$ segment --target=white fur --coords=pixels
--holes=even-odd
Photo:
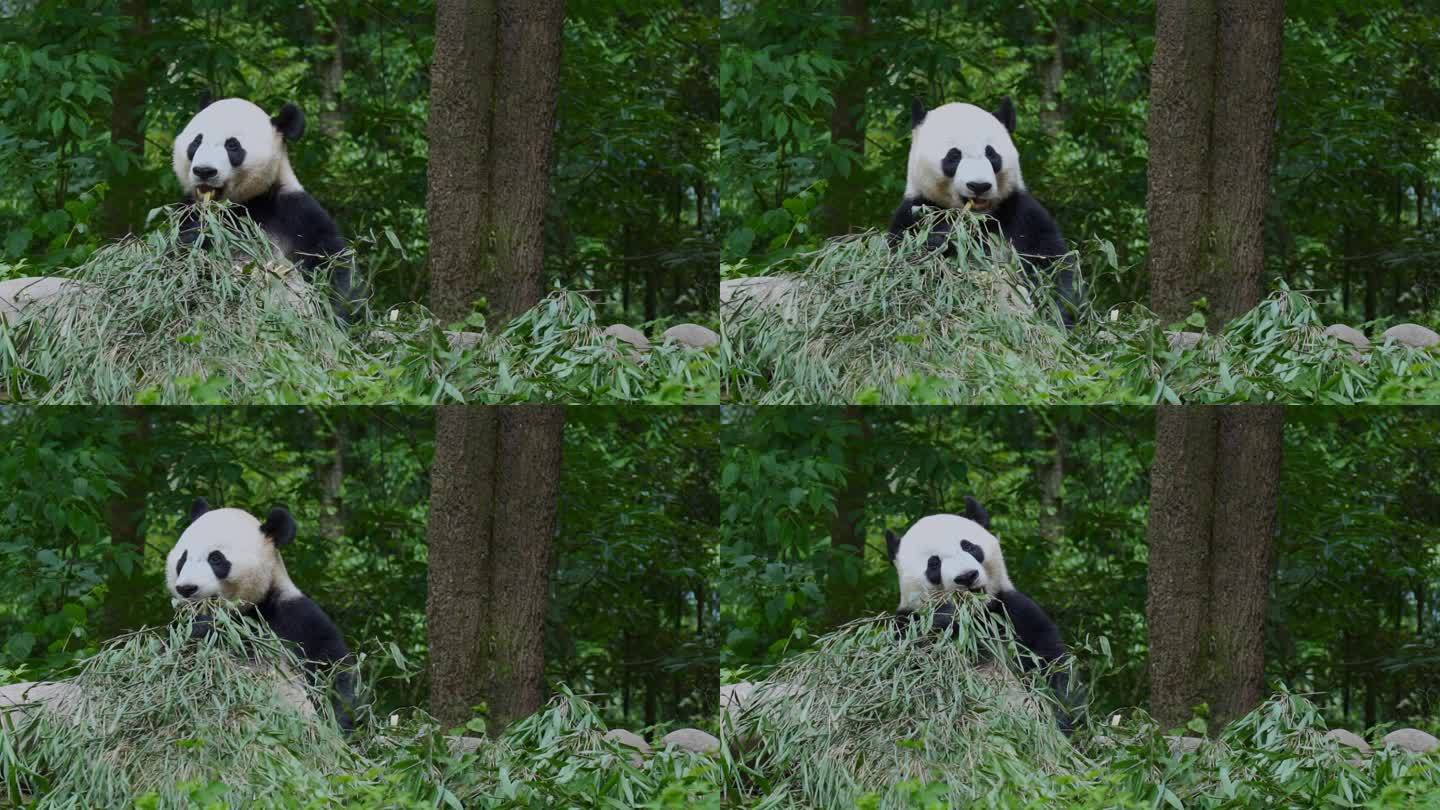
[[[216,177],[203,181],[206,186],[219,188],[216,197],[241,202],[257,197],[278,183],[282,191],[303,191],[292,170],[283,137],[264,110],[246,99],[231,98],[214,102],[196,114],[176,138],[173,145],[173,169],[186,193],[193,193],[202,181],[192,172],[195,165],[217,169]],[[246,151],[241,166],[231,167],[225,143],[231,137],[235,137]],[[203,135],[202,141],[192,160],[187,154],[189,146],[197,134]]]
[[[223,507],[205,512],[187,527],[167,556],[166,565],[167,586],[175,602],[219,597],[232,601],[259,603],[273,587],[281,597],[288,599],[301,594],[290,579],[277,548],[261,531],[261,521],[243,510]],[[232,565],[229,574],[224,580],[217,579],[207,558],[212,551],[220,551]],[[176,588],[184,585],[194,585],[199,589],[189,597],[181,597]],[[185,558],[183,566],[178,565],[183,554]]]
[[[912,198],[923,197],[938,205],[951,208],[961,208],[974,197],[976,210],[987,210],[1016,191],[1024,189],[1018,152],[1006,128],[992,113],[974,105],[963,103],[948,103],[928,112],[920,125],[913,130],[907,170],[906,196]],[[953,178],[944,175],[941,164],[952,148],[959,148],[962,157]],[[985,153],[987,146],[994,148],[1001,158],[1001,171],[996,173]],[[977,197],[965,184],[972,181],[990,183],[992,188]]]
[[[900,610],[917,610],[932,594],[956,592],[964,587],[955,582],[955,577],[975,570],[978,574],[974,582],[965,589],[982,591],[991,596],[1013,589],[1008,576],[998,539],[978,523],[961,516],[950,514],[936,514],[919,519],[902,537],[894,562],[899,577],[900,591]],[[933,556],[941,557],[941,586],[932,585],[926,578],[928,559]],[[984,558],[981,563],[961,548],[961,542],[966,540],[979,547]]]

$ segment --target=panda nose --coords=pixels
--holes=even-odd
[[[180,585],[176,587],[176,592],[183,598],[188,598],[195,594],[198,590],[198,586],[194,585]]]
[[[954,581],[957,585],[968,586],[974,583],[978,575],[978,571],[972,570],[954,577]]]
[[[992,188],[992,183],[988,182],[976,182],[972,181],[965,184],[973,193],[978,194],[984,193]]]
[[[195,176],[202,180],[208,180],[213,178],[218,174],[218,170],[214,167],[201,165],[192,166],[192,171]]]

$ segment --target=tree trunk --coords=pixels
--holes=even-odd
[[[1060,14],[1054,14],[1053,19],[1051,58],[1042,69],[1042,108],[1040,114],[1041,129],[1049,139],[1057,138],[1062,134],[1065,118],[1060,91],[1064,73],[1064,48],[1066,39],[1065,20]]]
[[[1183,407],[1157,406],[1156,451],[1151,473],[1151,499],[1147,532],[1149,555],[1146,610],[1150,652],[1150,711],[1165,727],[1183,724],[1197,704],[1208,703],[1214,729],[1249,710],[1260,700],[1263,683],[1263,640],[1278,489],[1284,410],[1278,406]]]
[[[865,149],[865,131],[861,121],[864,111],[866,90],[870,85],[870,59],[866,44],[869,28],[869,0],[840,0],[840,14],[850,19],[849,27],[842,33],[840,52],[848,56],[847,68],[841,77],[833,93],[834,105],[830,119],[830,142],[837,146],[850,146],[858,155],[850,164],[850,174],[845,177],[832,177],[828,185],[823,203],[824,227],[828,235],[843,235],[851,230],[855,204],[861,190],[861,184],[855,174],[862,168]]]
[[[147,47],[150,29],[149,0],[125,0],[122,12],[131,19],[129,38],[140,46],[140,51],[123,72],[111,93],[110,136],[112,144],[128,153],[124,170],[112,172],[109,178],[109,188],[103,200],[100,215],[102,233],[108,238],[121,238],[140,225],[141,213],[145,207],[144,128],[147,94],[152,63]]]
[[[496,39],[498,28],[496,0],[437,0],[434,54],[431,67],[430,114],[427,130],[428,150],[427,198],[426,202],[429,242],[430,304],[441,323],[452,323],[464,319],[482,293],[482,280],[493,276],[491,178],[488,169],[493,157],[490,122],[496,75]]]
[[[1261,298],[1263,263],[1263,219],[1268,198],[1283,23],[1283,0],[1158,0],[1156,18],[1156,43],[1151,75],[1147,217],[1150,241],[1151,306],[1163,319],[1177,320],[1187,316],[1196,300],[1206,298],[1215,326],[1251,308]]]
[[[503,463],[505,472],[497,481],[495,519],[491,553],[493,586],[490,607],[493,652],[488,701],[492,733],[537,710],[544,700],[544,626],[549,600],[549,575],[558,504],[565,411],[561,405],[523,405],[500,408],[499,439],[494,471]]]
[[[101,621],[101,637],[109,638],[136,627],[140,621],[136,612],[144,606],[143,594],[153,589],[155,581],[143,570],[145,540],[142,528],[145,522],[147,498],[153,483],[154,466],[151,444],[152,425],[149,409],[142,407],[127,407],[122,410],[130,423],[128,433],[122,437],[120,446],[126,462],[126,470],[118,482],[120,491],[107,501],[105,516],[112,546],[119,552],[134,554],[134,564],[128,574],[121,570],[108,579]]]
[[[558,499],[564,412],[560,406],[516,406],[494,407],[440,406],[436,408],[436,448],[432,471],[428,544],[427,625],[430,648],[431,711],[445,726],[458,726],[472,717],[472,708],[483,704],[487,710],[487,731],[493,734],[542,705],[544,681],[543,628],[548,602],[549,565]]]
[[[1052,422],[1049,440],[1051,455],[1049,462],[1041,466],[1037,473],[1041,491],[1041,511],[1039,519],[1039,536],[1051,547],[1064,536],[1064,523],[1061,512],[1067,440],[1063,413],[1055,412],[1049,415]]]
[[[322,67],[321,86],[321,96],[320,129],[329,142],[338,138],[343,134],[345,115],[342,109],[341,89],[344,76],[345,22],[344,9],[338,5],[331,8],[332,26],[330,33],[331,57]]]
[[[345,470],[345,458],[347,447],[346,424],[338,418],[331,426],[327,439],[329,458],[318,467],[317,476],[320,486],[320,512],[318,527],[320,538],[332,543],[341,539],[345,533],[342,496]]]
[[[496,199],[505,201],[495,209],[496,258],[491,276],[482,278],[481,287],[491,304],[491,313],[502,322],[535,305],[543,291],[543,241],[545,214],[550,194],[550,178],[560,71],[562,32],[565,10],[564,0],[499,0],[499,76],[495,101],[493,132],[495,147],[492,166]]]
[[[871,488],[871,472],[864,460],[866,449],[872,442],[872,430],[864,406],[847,406],[844,411],[844,420],[852,424],[853,432],[847,435],[844,454],[847,470],[844,484],[836,494],[835,503],[836,511],[829,521],[832,555],[825,583],[827,621],[832,627],[854,618],[864,605],[856,591],[858,584],[847,581],[844,574],[847,564],[864,566],[865,536],[861,526],[867,498]]]

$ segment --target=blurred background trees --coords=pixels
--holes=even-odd
[[[903,191],[912,96],[933,105],[966,100],[989,108],[1003,95],[1013,95],[1019,115],[1017,137],[1027,185],[1055,214],[1072,246],[1103,238],[1113,244],[1122,270],[1115,276],[1091,280],[1101,304],[1149,300],[1146,227],[1147,121],[1156,18],[1154,3],[1071,0],[1019,4],[980,0],[931,2],[781,0],[741,4],[728,12],[719,77],[722,97],[721,173],[724,256],[734,275],[754,275],[797,251],[813,248],[829,235],[885,226]],[[1270,186],[1263,218],[1266,290],[1282,279],[1295,289],[1314,290],[1331,319],[1401,319],[1434,312],[1439,275],[1440,73],[1429,53],[1440,34],[1440,15],[1432,5],[1384,0],[1361,7],[1331,0],[1286,3],[1273,170],[1245,181]]]
[[[721,570],[724,668],[772,665],[846,620],[894,611],[898,598],[894,569],[885,559],[883,531],[902,531],[923,514],[963,509],[963,495],[974,494],[989,509],[1014,582],[1043,605],[1092,667],[1102,667],[1099,638],[1105,637],[1114,662],[1091,687],[1099,711],[1149,704],[1149,637],[1146,614],[1150,472],[1157,450],[1154,409],[1102,408],[726,408],[723,429]],[[1333,721],[1369,726],[1389,720],[1435,724],[1437,587],[1440,583],[1440,482],[1431,466],[1440,414],[1425,408],[1292,408],[1285,408],[1272,560],[1262,630],[1266,694],[1281,682],[1293,691],[1312,692]],[[1228,504],[1215,503],[1208,519],[1223,528]],[[1232,551],[1214,549],[1213,563],[1223,567]]]
[[[181,4],[162,0],[21,0],[0,6],[0,198],[0,278],[61,273],[115,236],[144,228],[148,212],[180,198],[170,167],[170,145],[204,93],[248,97],[270,110],[292,100],[308,115],[308,132],[291,154],[297,174],[358,244],[359,263],[379,305],[428,300],[426,202],[429,71],[435,43],[434,2],[397,5],[369,0],[324,0],[302,6],[266,1],[241,5],[225,0]],[[544,226],[544,286],[592,291],[611,319],[686,320],[713,311],[716,294],[717,187],[711,178],[718,104],[715,88],[717,9],[665,0],[636,4],[588,0],[568,3],[563,33],[553,167]]]
[[[34,408],[0,407],[0,485],[9,493],[0,545],[0,682],[53,678],[120,631],[167,622],[172,613],[161,569],[194,496],[260,513],[275,503],[288,503],[302,530],[285,557],[291,575],[341,626],[352,649],[367,656],[364,672],[375,691],[376,711],[429,704],[426,596],[432,462],[438,449],[432,409],[370,408]],[[545,692],[562,683],[594,700],[612,724],[653,725],[713,718],[716,698],[716,593],[713,587],[717,418],[709,409],[569,408],[566,413],[542,622],[513,630],[543,639]]]

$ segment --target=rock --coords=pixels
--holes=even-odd
[[[1440,344],[1440,334],[1426,327],[1415,324],[1406,323],[1390,327],[1383,334],[1383,340],[1392,341],[1398,344],[1418,348],[1426,348]]]
[[[1326,327],[1323,334],[1349,344],[1359,349],[1368,349],[1372,344],[1363,332],[1344,324],[1333,324]]]
[[[1192,349],[1199,345],[1204,337],[1204,333],[1184,331],[1178,331],[1174,332],[1165,332],[1171,351],[1179,351]]]
[[[1426,732],[1411,728],[1393,730],[1382,739],[1382,747],[1397,747],[1405,750],[1424,754],[1440,749],[1440,739]]]
[[[5,716],[7,721],[13,722],[25,719],[28,708],[43,707],[62,713],[67,710],[67,705],[79,695],[78,688],[67,682],[24,682],[0,686],[0,715]]]
[[[1336,740],[1339,744],[1353,748],[1367,754],[1371,752],[1371,748],[1364,738],[1346,729],[1331,729],[1325,734],[1325,738]]]
[[[720,742],[715,736],[701,730],[690,728],[674,730],[662,738],[662,743],[665,747],[674,746],[681,749],[699,753],[714,753],[720,750]]]
[[[81,285],[73,280],[55,277],[24,277],[0,282],[0,320],[7,324],[13,324],[27,307],[81,289]]]
[[[446,735],[445,739],[453,755],[462,755],[476,752],[485,744],[485,740],[481,738],[466,736],[450,736]]]
[[[720,342],[720,337],[716,332],[700,325],[687,323],[673,326],[666,330],[663,335],[663,339],[667,342],[672,341],[693,348],[703,349],[718,346]]]
[[[753,694],[755,686],[752,682],[746,681],[737,683],[720,685],[719,706],[731,723],[737,722],[745,708],[745,704],[749,702]]]
[[[639,735],[625,729],[611,729],[605,733],[604,738],[608,740],[612,740],[636,750],[636,753],[632,753],[629,757],[629,761],[632,766],[638,768],[643,767],[644,761],[642,754],[647,755],[651,753],[651,746]]]
[[[1166,735],[1165,738],[1169,746],[1172,755],[1178,755],[1188,753],[1193,753],[1199,750],[1205,741],[1203,738],[1184,736],[1176,736]]]
[[[742,319],[753,311],[779,307],[783,319],[790,322],[796,318],[795,294],[799,288],[799,282],[793,278],[758,276],[720,281],[720,298],[722,315],[734,315]]]
[[[462,351],[474,348],[484,339],[485,334],[465,331],[451,331],[447,330],[445,334],[451,350]]]
[[[648,351],[651,345],[647,337],[640,331],[630,326],[623,324],[612,324],[604,329],[602,334],[624,342],[641,351]]]

